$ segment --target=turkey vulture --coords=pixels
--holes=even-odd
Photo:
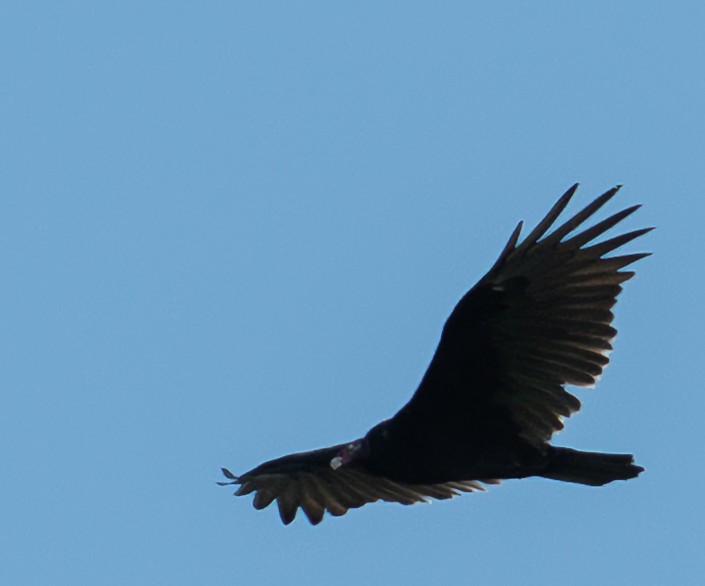
[[[446,499],[463,492],[473,492],[504,479],[536,476],[593,486],[636,477],[644,469],[634,464],[632,455],[587,452],[549,445],[552,435],[563,428],[562,420],[580,409],[580,401],[565,390],[565,385],[593,386],[606,366],[615,332],[612,309],[624,283],[635,274],[621,269],[649,254],[644,253],[605,257],[609,253],[653,229],[638,229],[594,244],[594,240],[641,207],[634,205],[588,228],[582,225],[618,192],[619,186],[609,190],[563,224],[548,232],[577,189],[577,183],[558,200],[546,216],[520,244],[521,221],[489,272],[461,298],[444,325],[438,347],[413,397],[397,414],[373,427],[363,438],[327,448],[284,456],[267,462],[238,477],[223,467],[227,481],[220,485],[238,485],[236,496],[254,493],[254,508],[263,509],[276,499],[283,524],[291,523],[300,507],[313,525],[320,523],[326,510],[334,517],[373,501],[383,500],[407,505],[431,498]]]

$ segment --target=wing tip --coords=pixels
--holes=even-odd
[[[216,484],[220,486],[225,486],[237,484],[240,484],[240,477],[234,474],[228,469],[224,467],[221,467],[221,471],[224,476],[229,480],[227,481],[217,481]]]
[[[580,184],[579,182],[575,182],[564,194],[562,197],[563,198],[567,197],[570,198],[574,195],[578,188],[579,188]]]

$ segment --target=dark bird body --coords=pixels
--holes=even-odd
[[[615,334],[612,310],[623,283],[634,275],[621,269],[644,257],[645,253],[605,257],[609,253],[651,230],[639,229],[595,244],[594,240],[639,208],[632,206],[588,228],[578,229],[619,190],[608,191],[551,233],[550,229],[577,189],[577,185],[566,192],[534,230],[519,244],[520,222],[493,267],[457,304],[444,326],[438,348],[414,396],[396,415],[372,428],[364,438],[324,449],[285,456],[265,463],[239,477],[223,469],[230,482],[220,483],[239,485],[236,496],[255,492],[254,507],[261,510],[276,499],[283,523],[290,524],[300,506],[313,524],[320,523],[326,510],[335,517],[377,499],[408,504],[432,498],[445,499],[462,492],[471,492],[504,479],[537,476],[595,486],[636,477],[643,469],[633,464],[632,455],[585,452],[548,445],[553,434],[563,428],[562,420],[581,408],[579,400],[564,389],[565,385],[593,386],[608,362],[607,354]]]

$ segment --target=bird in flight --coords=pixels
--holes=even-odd
[[[289,455],[263,463],[240,477],[223,468],[227,481],[218,484],[237,486],[236,496],[254,493],[253,507],[261,510],[276,500],[283,524],[292,523],[300,507],[313,525],[320,523],[326,511],[333,516],[342,516],[350,509],[380,500],[408,505],[431,498],[446,499],[464,492],[484,490],[483,484],[497,484],[500,480],[536,476],[593,486],[636,477],[644,469],[634,464],[632,455],[589,452],[549,445],[552,435],[563,428],[563,419],[580,410],[580,400],[565,390],[565,385],[594,386],[606,365],[615,335],[612,310],[623,284],[635,274],[621,269],[648,255],[644,253],[604,256],[653,229],[635,230],[595,243],[597,238],[641,207],[631,206],[587,228],[583,224],[617,193],[619,186],[609,190],[551,232],[552,227],[576,191],[577,183],[557,201],[542,221],[520,242],[521,221],[489,272],[461,298],[444,325],[438,347],[414,395],[397,414],[373,427],[364,437],[331,447]]]

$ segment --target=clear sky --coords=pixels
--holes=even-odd
[[[705,143],[705,3],[640,1],[615,2],[5,2],[0,10],[0,341],[3,359],[0,369],[0,583],[9,585],[242,584],[553,584],[700,584],[705,568],[702,353],[704,324],[702,262]],[[554,441],[575,448],[634,453],[647,471],[637,480],[596,489],[539,479],[506,482],[486,492],[414,507],[377,503],[312,528],[302,516],[284,528],[273,506],[260,513],[216,484],[221,465],[240,473],[272,457],[353,439],[396,411],[412,394],[434,350],[443,322],[456,301],[491,265],[518,220],[535,223],[574,181],[582,182],[573,211],[618,182],[626,185],[604,214],[638,202],[645,205],[624,227],[659,226],[628,251],[652,250],[616,305],[619,334],[610,365],[597,389],[578,391],[584,408]]]

